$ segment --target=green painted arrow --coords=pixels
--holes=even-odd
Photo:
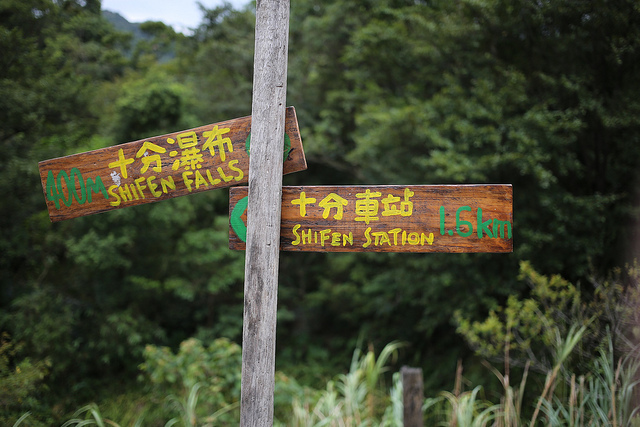
[[[237,202],[231,214],[230,219],[230,223],[232,228],[240,240],[246,243],[246,236],[247,230],[246,226],[242,220],[241,217],[247,208],[248,204],[248,195]]]

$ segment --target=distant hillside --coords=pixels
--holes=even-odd
[[[137,41],[141,39],[145,39],[150,38],[140,30],[140,23],[131,23],[118,13],[106,10],[102,10],[102,14],[108,21],[112,23],[117,30],[124,32],[128,32],[133,33],[133,45],[135,45]]]
[[[128,56],[132,55],[135,46],[142,40],[148,40],[152,38],[151,36],[140,29],[141,23],[132,23],[118,13],[106,10],[102,10],[103,17],[115,27],[118,31],[132,33],[133,37],[131,44],[131,48],[124,53]],[[168,50],[158,54],[158,60],[163,63],[170,60],[175,57],[174,47],[173,42],[171,46]]]

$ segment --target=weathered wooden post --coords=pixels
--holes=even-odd
[[[423,427],[422,403],[424,399],[423,394],[423,374],[421,368],[414,368],[403,366],[401,370],[403,390],[403,423],[404,427]]]
[[[273,424],[274,401],[276,321],[279,259],[285,106],[287,85],[288,36],[290,0],[256,0],[256,19],[250,160],[249,169],[249,193],[247,217],[252,219],[247,224],[245,270],[243,336],[241,399],[241,426],[269,426]]]

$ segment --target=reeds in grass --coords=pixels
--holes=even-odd
[[[607,343],[607,348],[599,350],[598,358],[594,362],[594,369],[587,375],[577,376],[573,373],[569,380],[569,396],[556,395],[549,399],[544,399],[541,408],[548,421],[548,425],[577,426],[610,426],[615,427],[640,426],[640,407],[636,406],[634,400],[634,394],[639,383],[637,376],[640,371],[640,362],[630,354],[615,361],[612,340],[608,336]]]
[[[393,426],[398,425],[396,418],[391,417],[399,412],[395,410],[388,411],[386,403],[393,400],[383,394],[379,388],[379,384],[382,374],[388,369],[387,364],[396,354],[402,344],[396,341],[386,345],[376,359],[374,351],[370,348],[366,353],[357,348],[353,355],[349,372],[338,376],[327,384],[327,388],[314,396],[315,402],[293,400],[293,416],[289,425],[294,426],[316,427],[327,426],[378,426],[382,425]],[[397,383],[394,387],[397,401]]]
[[[554,365],[543,377],[543,388],[537,392],[528,384],[534,374],[530,370],[530,364],[526,362],[520,381],[512,385],[507,351],[503,374],[490,364],[484,363],[500,381],[502,387],[497,404],[486,399],[482,385],[467,391],[462,390],[462,364],[456,371],[456,385],[453,392],[441,392],[437,397],[425,399],[423,407],[425,425],[453,427],[518,427],[523,426],[612,427],[640,427],[640,408],[636,405],[638,378],[640,371],[640,361],[631,354],[616,360],[612,340],[609,336],[592,364],[590,372],[578,375],[568,368],[567,361],[585,332],[585,326],[573,326],[564,337],[557,336]],[[365,353],[358,349],[354,353],[348,373],[339,375],[329,382],[324,390],[297,389],[289,418],[278,424],[295,427],[361,427],[368,426],[401,427],[403,410],[401,374],[393,374],[393,384],[388,394],[381,385],[381,378],[401,344],[394,342],[387,345],[378,356],[370,349]],[[165,425],[218,425],[218,416],[237,407],[237,403],[231,404],[211,416],[198,418],[196,411],[200,386],[195,384],[185,399],[169,398],[179,414]],[[97,406],[92,404],[81,408],[63,427],[91,425],[120,427],[114,421],[103,418]],[[525,392],[540,394],[535,398],[524,399]],[[26,414],[16,425],[25,421]]]
[[[462,377],[461,365],[457,371],[456,386],[453,393],[443,392],[436,398],[426,399],[424,407],[427,424],[452,427],[473,426],[512,427],[529,426],[606,427],[640,427],[640,407],[635,405],[634,399],[637,395],[638,375],[640,371],[640,361],[631,355],[615,360],[612,340],[609,335],[606,341],[608,345],[600,349],[589,373],[580,376],[570,372],[566,366],[567,360],[585,333],[586,326],[572,326],[564,338],[557,337],[554,366],[544,377],[544,385],[538,398],[528,400],[533,403],[533,407],[525,408],[523,397],[526,391],[530,364],[526,364],[518,387],[510,385],[508,357],[505,363],[505,374],[500,373],[495,367],[485,363],[501,382],[503,392],[497,404],[480,398],[483,390],[480,385],[469,391],[461,391]],[[532,414],[528,419],[524,414],[528,412]]]

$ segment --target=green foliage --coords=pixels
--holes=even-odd
[[[63,304],[60,297],[44,290],[40,290],[23,296],[13,301],[16,312],[13,316],[9,317],[6,326],[11,330],[21,331],[18,336],[23,343],[22,350],[33,357],[42,360],[49,358],[54,361],[51,374],[54,378],[66,371],[75,362],[64,356],[78,344],[73,342],[72,335],[72,329],[75,321],[74,314],[69,305]],[[37,322],[33,322],[34,317],[40,320]]]
[[[13,343],[5,331],[0,336],[0,415],[0,423],[9,425],[7,414],[13,415],[24,412],[26,408],[32,408],[37,407],[37,400],[42,391],[42,382],[48,374],[51,364],[48,360],[34,361],[28,358],[15,360],[20,346]],[[22,422],[18,420],[16,424]]]
[[[294,399],[292,410],[292,418],[287,425],[300,426],[347,425],[359,426],[368,425],[394,426],[399,425],[403,411],[397,409],[397,399],[402,396],[398,389],[399,376],[394,376],[394,384],[391,399],[383,393],[380,387],[381,374],[388,369],[387,365],[402,345],[396,342],[387,344],[377,357],[371,348],[365,353],[358,349],[354,351],[349,373],[339,375],[333,380],[328,382],[325,390],[309,393]]]
[[[482,400],[478,397],[483,387],[477,386],[472,391],[463,393],[457,396],[449,392],[442,392],[440,397],[427,399],[422,409],[428,414],[427,421],[433,426],[438,421],[442,422],[442,425],[457,426],[461,427],[465,426],[476,427],[490,425],[491,421],[497,418],[497,414],[499,410],[499,405],[492,405],[488,402]]]
[[[511,295],[505,305],[490,311],[486,319],[482,321],[472,321],[457,310],[458,331],[481,357],[503,360],[508,359],[518,367],[530,362],[532,369],[545,372],[558,364],[557,360],[566,358],[571,352],[577,355],[577,362],[584,366],[591,366],[594,348],[603,347],[606,336],[613,335],[619,352],[634,350],[637,339],[634,329],[637,297],[640,284],[637,265],[628,268],[624,279],[619,271],[610,279],[602,281],[592,280],[595,285],[595,297],[590,299],[577,288],[558,275],[547,277],[536,272],[528,262],[522,262],[519,278],[526,281],[532,287],[529,298],[519,299]],[[571,351],[560,347],[564,341],[559,337],[574,336],[576,325],[581,325],[580,346],[574,350],[572,344]]]
[[[640,363],[633,353],[615,361],[612,341],[609,336],[608,348],[600,348],[598,356],[594,363],[594,369],[591,375],[577,377],[572,374],[568,385],[569,393],[549,399],[542,400],[542,410],[551,425],[612,425],[631,426],[640,423],[639,410],[634,398],[639,383],[636,376],[640,369]]]
[[[292,5],[289,100],[298,109],[309,165],[305,181],[327,184],[506,183],[514,184],[515,251],[512,256],[468,256],[322,255],[282,254],[283,271],[295,271],[295,266],[304,266],[304,272],[283,279],[281,305],[298,306],[290,311],[300,314],[290,323],[300,334],[300,357],[313,354],[306,336],[320,336],[334,354],[354,343],[340,341],[345,326],[378,343],[398,339],[411,341],[415,360],[453,365],[461,350],[454,337],[451,316],[456,309],[471,319],[483,318],[489,310],[505,304],[510,295],[525,296],[528,288],[516,280],[518,262],[528,259],[541,273],[558,273],[572,281],[585,280],[593,268],[602,275],[619,261],[621,252],[614,254],[629,237],[624,219],[630,217],[637,176],[637,147],[633,126],[603,127],[586,106],[587,98],[597,100],[623,123],[623,104],[635,112],[637,104],[616,90],[618,108],[602,100],[610,79],[584,64],[597,34],[606,33],[604,21],[623,18],[624,29],[638,20],[638,12],[629,1],[620,3],[629,16],[621,18],[617,10],[604,13],[607,20],[582,23],[591,13],[589,6],[569,7],[567,1],[534,5],[527,1],[487,2],[331,1]],[[616,83],[637,94],[635,50],[623,63],[602,62],[622,78]],[[627,139],[617,140],[624,158],[602,148],[624,133]],[[635,46],[635,36],[615,29],[612,33]],[[628,178],[614,177],[613,164],[620,164]],[[597,45],[603,59],[612,45]],[[572,92],[588,81],[579,98]],[[432,372],[434,384],[444,385]]]
[[[175,68],[175,72],[191,82],[198,96],[194,97],[200,119],[207,123],[251,115],[255,14],[249,7],[242,11],[234,10],[229,3],[224,5],[211,9],[202,8],[203,16],[192,37],[187,40],[179,52]]]
[[[3,53],[0,66],[0,136],[2,147],[0,193],[8,195],[0,208],[0,250],[3,255],[0,260],[1,303],[4,307],[20,294],[26,283],[44,277],[52,263],[57,259],[60,234],[53,232],[43,212],[42,193],[36,166],[38,161],[48,158],[62,156],[94,132],[97,122],[89,107],[97,83],[113,78],[123,71],[123,58],[118,51],[120,40],[108,25],[99,18],[87,1],[84,8],[75,2],[55,3],[47,0],[9,1],[0,4],[0,48]]]
[[[601,331],[610,331],[617,351],[622,353],[633,352],[640,341],[640,314],[637,309],[640,303],[640,266],[637,260],[632,264],[628,264],[623,268],[617,268],[604,278],[592,277],[591,282],[594,288],[593,298],[589,303],[589,308],[595,318],[596,327]]]
[[[239,421],[239,414],[241,375],[241,347],[225,338],[216,339],[206,347],[199,339],[191,338],[182,342],[175,355],[168,347],[146,346],[144,354],[145,361],[139,366],[143,373],[139,379],[147,385],[151,398],[150,403],[158,402],[157,397],[165,396],[166,411],[154,411],[148,408],[147,420],[156,420],[168,414],[178,414],[169,420],[169,424],[181,423],[186,426],[199,425],[203,422],[208,425],[236,425]],[[301,386],[294,380],[280,372],[276,372],[275,395],[275,407],[276,417],[288,416],[292,402],[298,396],[303,394]]]
[[[26,412],[16,420],[16,421],[13,425],[13,427],[16,427],[22,424],[26,419],[30,417],[31,413],[30,412]]]
[[[181,343],[178,353],[174,355],[169,348],[147,345],[144,352],[145,362],[139,367],[149,375],[149,379],[156,386],[171,389],[180,386],[185,390],[190,390],[197,384],[201,384],[213,394],[220,395],[221,403],[234,400],[239,394],[239,374],[241,363],[241,350],[238,345],[224,338],[219,338],[206,347],[198,340],[193,337]]]
[[[637,156],[627,162],[597,155],[609,135],[625,134],[637,138],[620,108],[607,110],[619,118],[611,122],[600,115],[612,99],[603,99],[610,89],[609,71],[620,78],[615,85],[626,85],[632,91],[639,90],[632,77],[636,66],[626,61],[614,62],[609,54],[615,47],[605,43],[592,46],[589,38],[620,10],[612,11],[610,18],[590,19],[591,7],[568,8],[566,1],[534,5],[529,2],[462,2],[439,8],[420,4],[398,6],[379,1],[360,16],[364,23],[353,31],[339,60],[350,70],[343,78],[353,87],[355,130],[351,135],[354,146],[344,154],[358,167],[364,179],[400,183],[422,180],[435,183],[474,182],[511,182],[514,186],[519,234],[518,255],[552,271],[565,272],[548,250],[560,250],[565,265],[568,257],[582,257],[570,263],[583,266],[581,271],[566,271],[568,277],[585,274],[588,258],[600,266],[609,255],[601,249],[606,245],[586,245],[586,239],[610,242],[625,238],[621,230],[616,231],[613,206],[629,193],[609,180],[611,163],[627,163],[620,170],[630,171],[637,166]],[[601,52],[601,67],[576,67],[593,48]],[[631,25],[638,13],[629,1],[619,5],[631,14],[622,26]],[[634,111],[639,107],[617,90],[618,102]],[[539,260],[535,249],[546,243],[545,257]],[[616,29],[611,36],[636,45]],[[564,32],[569,22],[581,29]],[[585,248],[571,256],[571,247]],[[620,140],[624,152],[631,146]],[[394,155],[387,155],[392,146]]]
[[[126,142],[151,136],[192,127],[196,125],[188,122],[188,114],[193,105],[193,95],[189,88],[182,84],[162,70],[153,69],[142,75],[135,74],[126,79],[118,90],[119,95],[114,104],[114,116],[111,123],[105,122],[113,134],[117,141]]]
[[[102,427],[106,426],[119,427],[121,425],[103,416],[99,408],[96,404],[89,404],[79,409],[74,413],[74,417],[62,424],[62,427],[70,427],[75,426],[77,427],[91,425]],[[138,427],[142,425],[142,418],[140,418],[131,426]],[[82,417],[83,413],[85,417]]]
[[[553,394],[553,391],[556,386],[556,382],[560,372],[567,360],[567,359],[583,336],[586,329],[585,325],[578,327],[578,324],[572,325],[565,338],[558,337],[558,341],[554,349],[555,351],[555,356],[553,369],[547,374],[542,394],[539,399],[533,414],[531,425],[534,426],[541,406],[543,402],[549,395]]]
[[[547,369],[553,361],[551,354],[540,354],[540,349],[551,349],[559,333],[565,333],[568,324],[578,315],[582,301],[579,290],[556,274],[550,278],[537,274],[528,262],[521,262],[519,279],[528,281],[532,289],[530,297],[521,300],[513,295],[509,296],[505,306],[490,311],[486,320],[472,322],[459,311],[456,311],[456,318],[459,325],[458,330],[479,355],[486,358],[509,356],[512,360],[531,360],[535,369]]]
[[[610,335],[607,347],[601,349],[591,372],[579,376],[568,369],[566,362],[584,335],[585,326],[572,325],[566,336],[560,337],[554,367],[544,374],[544,388],[539,396],[528,390],[528,363],[518,386],[511,385],[508,371],[503,374],[488,364],[504,387],[495,404],[485,396],[483,387],[477,385],[470,391],[461,390],[466,381],[462,376],[462,365],[458,367],[455,391],[443,391],[435,398],[427,397],[422,408],[427,425],[465,426],[502,426],[543,425],[550,426],[637,425],[640,416],[633,400],[638,384],[637,377],[640,365],[634,354],[616,360]],[[276,402],[289,401],[289,408],[276,408],[277,415],[273,425],[304,426],[347,425],[358,426],[378,425],[392,427],[402,426],[402,386],[400,373],[394,373],[390,391],[378,380],[399,348],[399,343],[389,343],[377,357],[371,349],[364,353],[356,348],[349,372],[337,376],[326,384],[325,389],[319,390],[303,387],[280,373],[276,374]],[[225,414],[237,408],[237,402],[222,408],[211,415],[212,409],[200,400],[199,395],[204,383],[194,382],[180,398],[172,394],[166,397],[169,405],[179,415],[170,419],[163,425],[236,425],[239,417],[225,418]],[[202,346],[195,340],[187,340],[176,356],[163,349],[149,349],[148,365],[141,367],[148,372],[150,366],[155,365],[154,372],[145,378],[152,378],[155,390],[161,382],[167,383],[163,376],[166,372],[174,372],[168,388],[161,386],[164,391],[176,384],[173,378],[195,377],[187,372],[196,364],[208,370],[213,363],[194,356],[202,352]],[[78,410],[63,426],[82,425],[119,425],[103,416],[97,405],[91,404]],[[235,347],[223,341],[210,346],[228,350]],[[146,422],[162,425],[162,418],[152,419],[147,418]],[[143,416],[138,416],[134,425],[141,425]],[[509,360],[504,367],[509,369]],[[184,363],[193,363],[186,368]],[[524,400],[525,393],[530,397]]]
[[[143,37],[137,41],[133,50],[132,57],[132,63],[137,68],[142,68],[151,67],[158,62],[164,63],[174,57],[176,48],[179,43],[184,40],[184,36],[162,22],[156,22],[151,21],[140,24],[139,29],[142,33]]]
[[[555,367],[553,346],[570,331],[573,323],[590,325],[568,361],[569,368],[591,366],[609,325],[617,353],[632,347],[639,334],[637,274],[623,269],[625,249],[633,240],[632,224],[637,216],[640,101],[640,11],[635,0],[584,2],[561,0],[552,2],[468,0],[418,2],[410,0],[329,0],[321,2],[291,2],[288,104],[296,106],[310,169],[285,177],[286,184],[361,184],[510,183],[514,186],[514,253],[510,255],[465,254],[281,254],[278,314],[278,364],[305,384],[323,385],[350,357],[359,335],[378,348],[396,339],[408,343],[402,362],[425,367],[427,390],[440,390],[450,382],[446,373],[459,357],[469,364],[472,354],[455,332],[455,310],[467,336],[489,356],[506,358],[539,371]],[[100,15],[99,1],[5,0],[0,1],[0,193],[0,327],[21,344],[9,365],[50,361],[49,372],[34,392],[40,403],[29,419],[51,424],[69,409],[127,383],[144,359],[144,345],[176,349],[191,336],[209,344],[222,336],[239,342],[242,324],[244,254],[228,251],[228,201],[226,191],[215,191],[56,224],[48,221],[36,166],[39,161],[250,114],[255,20],[253,6],[238,11],[227,5],[202,11],[204,16],[191,36],[183,36],[160,22],[143,25],[150,37],[131,47],[129,35],[116,32]],[[187,409],[189,393],[200,385],[197,402],[208,405],[208,386],[196,380],[171,392]],[[276,412],[304,392],[284,373],[277,386],[288,392]]]
[[[238,345],[224,338],[219,338],[206,347],[197,339],[191,338],[182,342],[176,355],[167,347],[146,346],[144,354],[145,361],[140,367],[152,384],[155,393],[172,395],[171,402],[173,407],[177,408],[184,425],[195,425],[193,421],[205,414],[213,414],[220,410],[218,422],[228,422],[234,414],[223,415],[231,409],[237,408],[240,395],[241,363],[241,350]],[[196,413],[196,405],[200,401],[199,413]],[[176,397],[174,393],[181,397]]]
[[[428,425],[448,425],[469,426],[474,425],[509,426],[534,425],[557,426],[594,426],[617,425],[632,426],[640,422],[637,406],[631,397],[637,392],[639,365],[635,352],[616,361],[611,336],[607,336],[608,347],[601,349],[589,373],[578,375],[568,365],[569,356],[576,350],[587,329],[574,323],[565,336],[559,337],[558,343],[548,351],[557,353],[553,367],[544,373],[544,388],[537,394],[532,394],[529,373],[530,362],[526,364],[520,383],[517,387],[510,384],[509,360],[505,361],[505,371],[503,375],[495,367],[489,366],[504,387],[495,404],[482,396],[483,390],[480,385],[469,391],[461,391],[462,377],[459,369],[455,392],[442,392],[437,398],[427,398],[423,408]],[[525,394],[530,398],[524,399]]]

